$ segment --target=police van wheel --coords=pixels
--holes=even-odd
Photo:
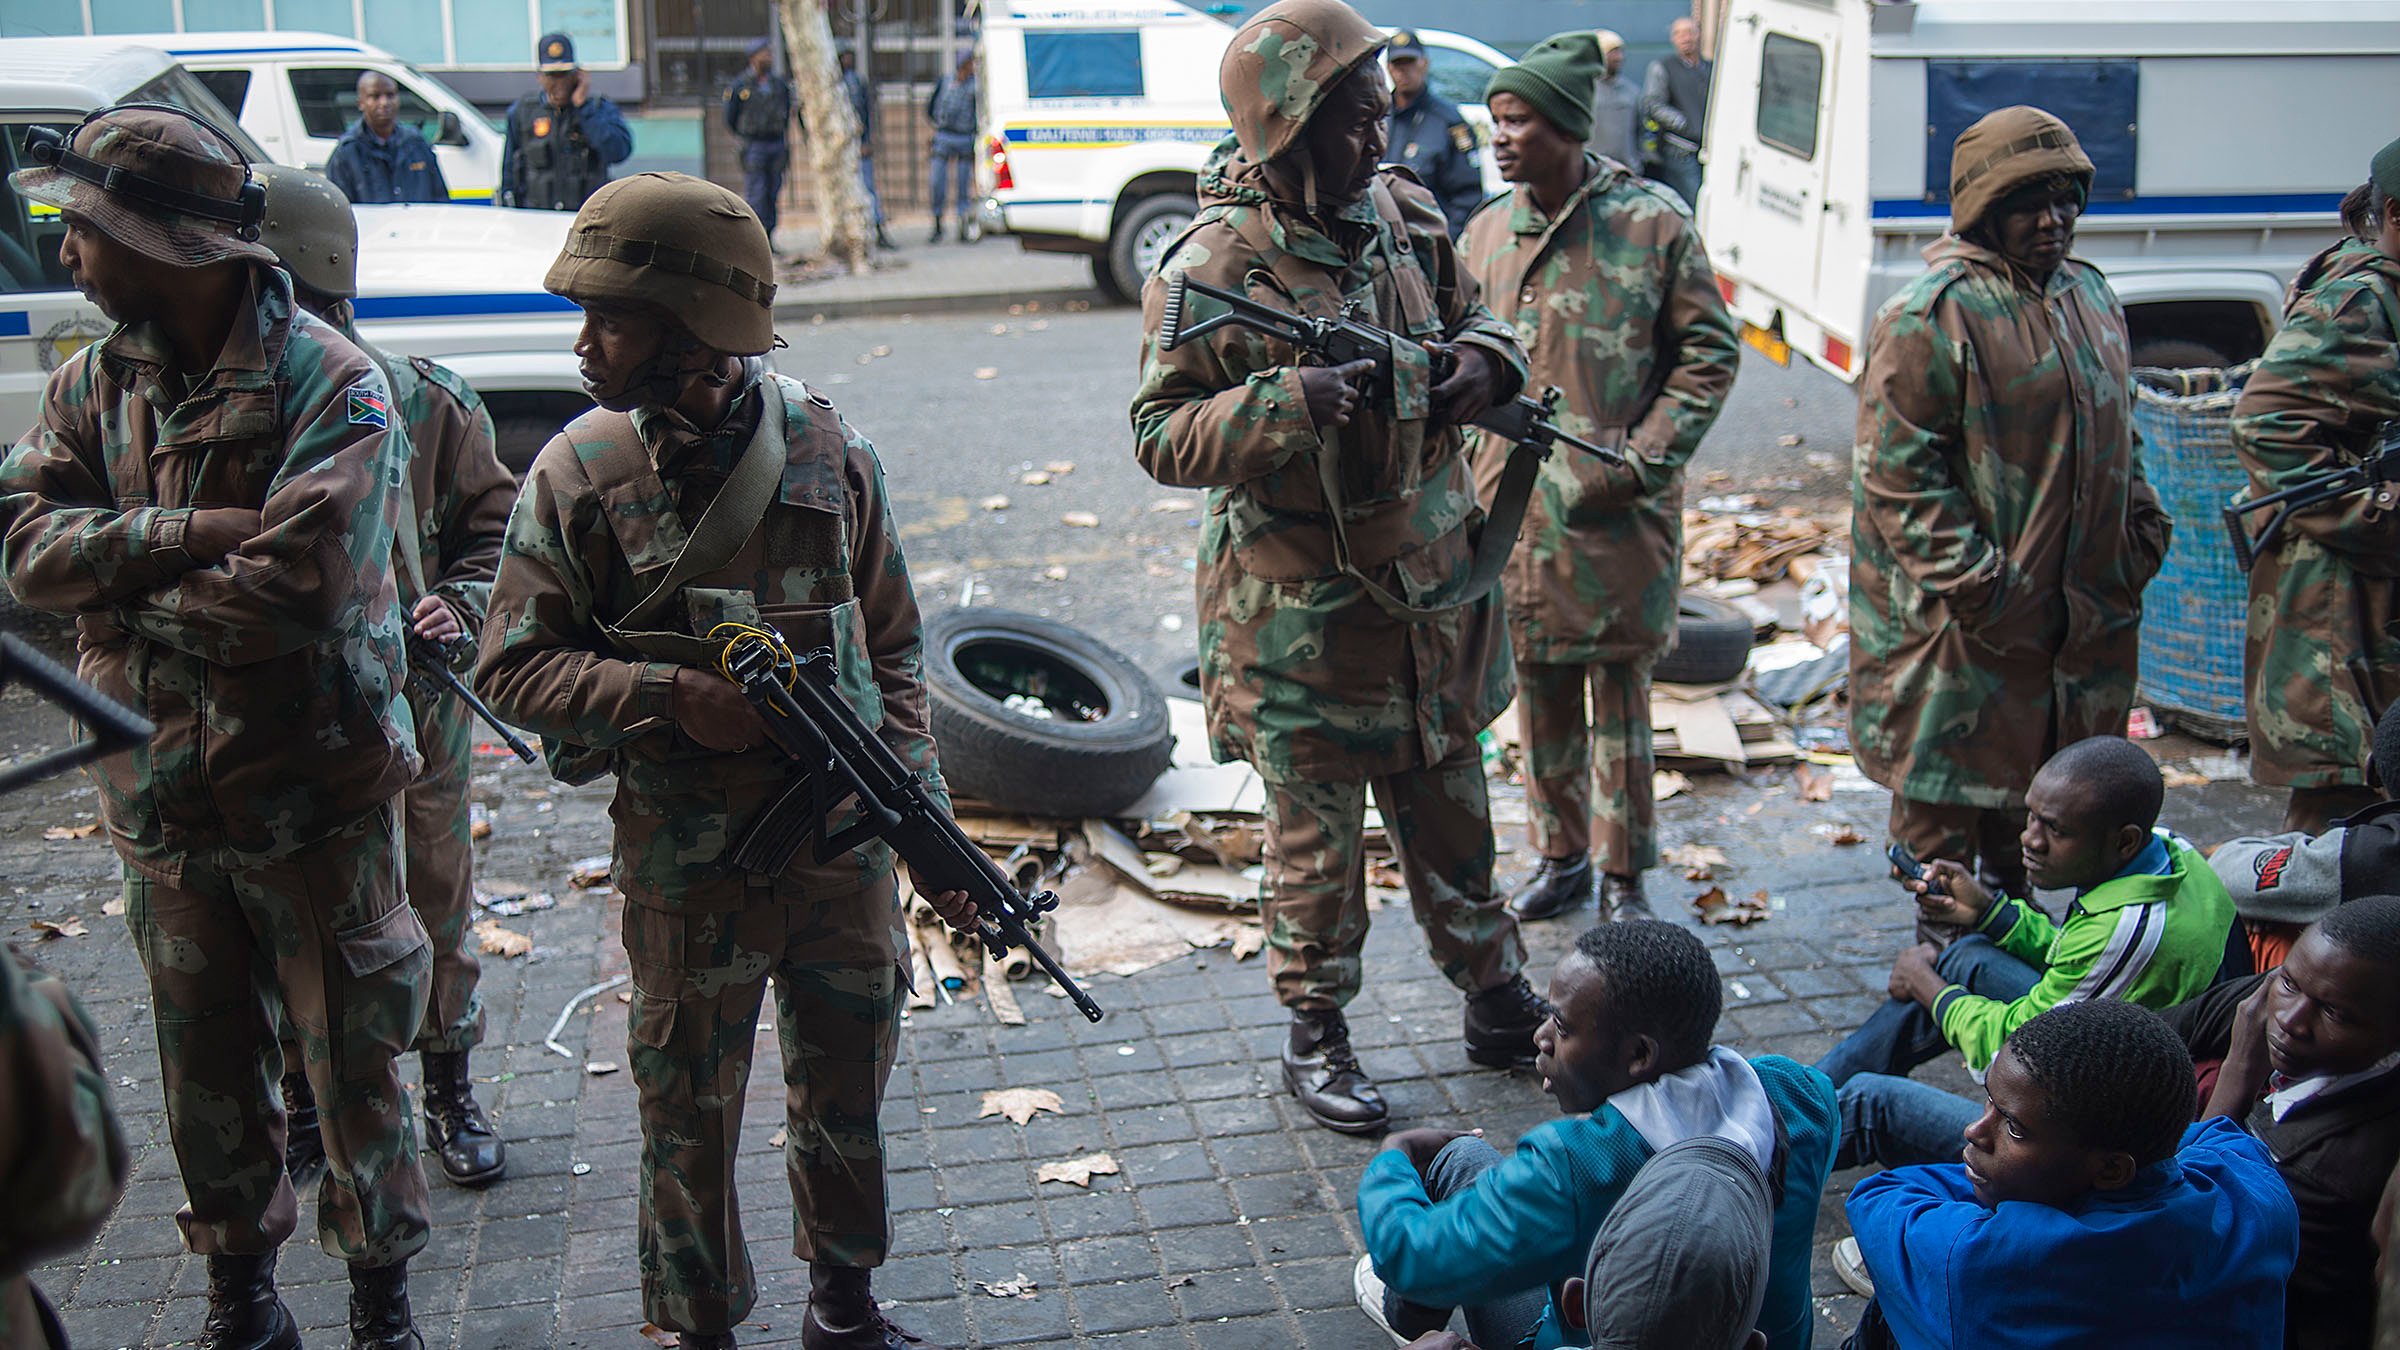
[[[1145,197],[1130,205],[1116,223],[1105,258],[1094,258],[1095,277],[1103,290],[1122,303],[1137,303],[1144,283],[1170,246],[1189,226],[1199,210],[1195,197],[1171,193]]]
[[[1169,765],[1173,743],[1164,696],[1148,676],[1128,658],[1076,628],[1036,616],[979,607],[948,611],[926,621],[923,663],[930,722],[946,781],[954,792],[1012,812],[1074,818],[1108,815],[1134,802]]]
[[[1715,684],[1736,679],[1745,671],[1755,629],[1749,616],[1737,607],[1716,598],[1688,593],[1679,596],[1676,644],[1656,664],[1651,676],[1656,683]]]

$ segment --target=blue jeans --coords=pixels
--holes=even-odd
[[[870,215],[873,225],[879,228],[885,225],[886,220],[877,189],[875,173],[875,160],[870,156],[862,156],[859,160],[859,169],[862,186],[870,207]]]
[[[1912,1000],[1890,1000],[1816,1065],[1838,1088],[1860,1073],[1903,1075],[1947,1051],[1948,1044],[1926,1007]],[[1952,942],[1936,960],[1936,970],[1945,980],[1981,997],[2012,1001],[2033,990],[2042,973],[1981,935],[1971,934]]]
[[[779,139],[770,141],[744,140],[741,153],[744,181],[742,195],[759,219],[771,239],[779,221],[779,204],[788,168],[789,159],[786,141]]]
[[[954,179],[957,216],[963,225],[973,207],[974,137],[968,133],[937,132],[933,139],[930,156],[930,201],[932,218],[938,223],[950,201],[951,186]]]
[[[1549,1304],[1549,1290],[1539,1287],[1505,1295],[1489,1303],[1467,1306],[1465,1314],[1468,1337],[1475,1345],[1492,1350],[1509,1350],[1533,1344]],[[1466,1135],[1453,1140],[1439,1151],[1424,1175],[1425,1190],[1436,1204],[1462,1192],[1502,1161],[1502,1155],[1481,1137]],[[1387,1291],[1387,1303],[1399,1299],[1398,1291]]]
[[[1964,1133],[1982,1113],[1981,1103],[1905,1077],[1861,1072],[1842,1085],[1838,1092],[1841,1132],[1834,1165],[1838,1169],[1877,1163],[1885,1168],[1958,1162]]]
[[[1661,150],[1658,179],[1673,189],[1684,201],[1687,207],[1696,212],[1702,173],[1700,161],[1695,153],[1670,146]]]

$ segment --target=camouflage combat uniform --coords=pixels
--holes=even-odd
[[[1929,268],[1881,309],[1869,337],[1854,458],[1851,600],[1851,733],[1861,769],[1894,792],[1892,835],[1920,858],[1976,859],[2020,886],[2023,795],[2040,766],[2059,747],[2096,734],[2122,734],[2135,689],[2142,592],[2165,556],[2170,527],[2135,453],[2125,324],[2115,295],[2098,269],[2069,257],[2041,288],[1991,250],[1952,234],[1925,249]]]
[[[405,438],[390,432],[384,376],[335,330],[296,308],[282,272],[260,265],[215,367],[182,386],[154,326],[122,327],[61,365],[49,381],[41,420],[0,465],[0,526],[9,584],[23,604],[78,616],[81,676],[158,724],[151,742],[98,765],[104,819],[124,865],[128,923],[150,979],[169,1125],[190,1202],[177,1217],[190,1249],[210,1255],[270,1254],[296,1226],[296,1199],[279,1163],[285,1125],[276,1086],[274,989],[297,1030],[331,1165],[320,1192],[317,1227],[325,1250],[360,1267],[391,1267],[424,1245],[428,1218],[413,1126],[394,1064],[424,1018],[425,932],[401,896],[396,799],[420,768],[404,697],[403,627],[390,572]],[[197,566],[180,545],[190,508],[225,504],[260,508],[266,529],[217,566]]]
[[[10,947],[0,951],[0,1111],[0,1346],[16,1348],[67,1345],[25,1272],[39,1262],[88,1240],[106,1222],[129,1173],[129,1154],[109,1097],[95,1026],[64,984]]]
[[[1738,340],[1698,235],[1677,199],[1612,161],[1586,156],[1590,176],[1553,221],[1522,186],[1486,205],[1470,222],[1463,244],[1467,267],[1515,329],[1532,362],[1531,386],[1560,388],[1559,421],[1567,431],[1626,451],[1632,468],[1621,470],[1563,448],[1544,463],[1503,583],[1517,668],[1532,842],[1544,857],[1584,857],[1597,837],[1604,872],[1635,875],[1655,863],[1649,670],[1675,637],[1681,571],[1683,469],[1720,411],[1738,367]],[[1494,492],[1511,446],[1486,432],[1478,436],[1474,465],[1486,498]]]
[[[1354,302],[1365,320],[1415,339],[1472,343],[1499,358],[1503,394],[1523,382],[1524,358],[1507,326],[1489,314],[1459,263],[1432,195],[1406,177],[1383,172],[1359,201],[1317,217],[1280,199],[1248,147],[1274,145],[1306,123],[1343,66],[1330,48],[1261,31],[1258,86],[1226,99],[1236,135],[1221,145],[1199,181],[1204,210],[1146,286],[1142,382],[1131,407],[1137,459],[1158,482],[1209,489],[1197,575],[1201,681],[1215,757],[1250,762],[1269,785],[1263,912],[1277,997],[1294,1009],[1341,1008],[1359,991],[1365,927],[1361,842],[1365,796],[1372,783],[1399,853],[1417,917],[1445,977],[1473,992],[1513,980],[1523,959],[1514,920],[1491,888],[1494,847],[1476,735],[1507,704],[1515,686],[1495,595],[1414,623],[1392,616],[1335,559],[1320,468],[1336,476],[1355,571],[1410,604],[1425,602],[1466,572],[1481,515],[1458,429],[1429,422],[1433,370],[1417,341],[1395,342],[1392,386],[1359,408],[1345,429],[1318,429],[1308,415],[1293,351],[1247,330],[1226,330],[1168,352],[1157,346],[1167,278],[1179,272],[1287,309],[1325,317]]]
[[[706,636],[719,621],[773,625],[797,651],[832,646],[848,701],[945,802],[923,703],[919,616],[874,449],[799,381],[780,380],[788,458],[763,524],[728,564],[697,577],[660,611],[668,628],[629,651],[615,646],[600,626],[629,613],[685,544],[688,528],[727,479],[758,422],[763,387],[747,395],[711,435],[656,407],[584,414],[536,457],[513,512],[482,643],[476,686],[506,719],[541,734],[554,771],[571,782],[616,773],[612,881],[624,896],[623,935],[633,978],[629,1056],[644,1125],[639,1245],[644,1314],[664,1328],[724,1332],[747,1315],[758,1293],[734,1198],[735,1150],[763,991],[772,975],[787,1094],[785,1154],[795,1209],[795,1252],[806,1259],[864,1268],[882,1264],[889,1240],[879,1108],[894,1054],[905,951],[890,847],[878,841],[820,866],[807,849],[777,878],[743,872],[728,856],[796,771],[772,746],[736,753],[704,749],[669,719],[669,694],[678,665],[714,666]]]
[[[2295,516],[2278,547],[2258,558],[2251,572],[2245,666],[2253,776],[2260,783],[2292,788],[2296,807],[2308,796],[2354,787],[2368,801],[2364,764],[2376,721],[2400,690],[2400,514],[2391,502],[2362,492]],[[2370,242],[2348,238],[2311,262],[2296,282],[2283,323],[2239,400],[2233,425],[2237,450],[2259,495],[2289,487],[2311,472],[2355,463],[2373,447],[2384,424],[2400,415],[2400,266]]]

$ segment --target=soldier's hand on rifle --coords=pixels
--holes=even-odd
[[[182,541],[185,553],[201,566],[213,566],[222,562],[232,552],[262,531],[263,521],[260,512],[243,508],[208,508],[193,510],[186,522]]]
[[[750,750],[766,740],[766,727],[739,687],[715,672],[695,667],[680,667],[676,672],[670,695],[669,715],[694,741],[711,750],[735,752]]]
[[[1345,427],[1364,401],[1359,386],[1375,369],[1374,361],[1361,359],[1330,367],[1310,366],[1300,368],[1300,381],[1308,413],[1313,424],[1322,428]]]
[[[910,882],[918,894],[925,899],[945,924],[957,931],[972,934],[976,932],[977,908],[965,890],[933,891],[913,865],[909,869]]]
[[[1475,344],[1424,343],[1438,370],[1448,365],[1451,373],[1431,390],[1433,422],[1465,426],[1498,402],[1499,362],[1492,352]]]
[[[412,629],[416,636],[430,642],[442,645],[465,636],[465,629],[451,606],[438,597],[427,595],[419,598],[411,612]]]

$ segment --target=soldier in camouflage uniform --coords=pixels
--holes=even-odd
[[[1269,786],[1263,910],[1275,990],[1294,1018],[1284,1058],[1285,1082],[1318,1123],[1351,1133],[1381,1129],[1389,1112],[1353,1054],[1341,1009],[1359,992],[1365,928],[1361,841],[1366,792],[1373,785],[1435,961],[1468,999],[1468,1052],[1482,1063],[1525,1061],[1546,1008],[1521,978],[1521,938],[1491,883],[1494,848],[1476,735],[1510,699],[1514,684],[1495,596],[1445,596],[1467,570],[1480,517],[1458,425],[1523,383],[1523,356],[1512,333],[1480,304],[1430,195],[1406,177],[1376,173],[1387,97],[1377,55],[1385,35],[1338,0],[1283,0],[1238,31],[1222,60],[1221,89],[1234,129],[1200,179],[1204,211],[1145,290],[1144,374],[1131,410],[1139,462],[1159,482],[1210,489],[1198,570],[1202,686],[1215,756],[1251,762]],[[1301,366],[1291,350],[1248,331],[1226,330],[1166,352],[1158,344],[1167,278],[1178,272],[1310,315],[1332,316],[1346,303],[1395,333],[1390,382],[1361,394],[1369,364]]]
[[[1738,370],[1738,340],[1701,242],[1680,199],[1617,162],[1584,151],[1603,50],[1590,31],[1551,37],[1493,77],[1488,93],[1501,172],[1517,186],[1471,219],[1463,245],[1467,268],[1515,328],[1532,361],[1532,384],[1561,389],[1560,423],[1572,432],[1626,452],[1625,468],[1562,449],[1544,462],[1510,566],[1502,576],[1518,673],[1531,839],[1542,861],[1510,903],[1521,919],[1551,918],[1592,893],[1595,833],[1602,860],[1601,909],[1611,919],[1650,917],[1639,874],[1656,863],[1649,669],[1675,638],[1681,568],[1683,469],[1718,414]],[[1490,500],[1512,446],[1487,432],[1476,447],[1477,476]]]
[[[426,933],[401,896],[395,799],[419,771],[404,683],[403,620],[390,574],[405,449],[388,424],[386,381],[365,353],[292,303],[290,282],[255,236],[248,170],[221,134],[182,113],[131,107],[102,112],[11,180],[23,197],[59,207],[68,226],[60,259],[119,327],[52,373],[40,421],[0,464],[0,560],[21,603],[77,617],[82,677],[157,724],[150,743],[99,764],[103,817],[123,863],[127,921],[150,981],[169,1126],[189,1201],[177,1217],[187,1247],[208,1257],[209,1309],[204,1347],[296,1347],[299,1336],[273,1285],[275,1251],[296,1225],[296,1197],[283,1169],[276,1002],[289,1014],[318,1101],[330,1166],[317,1200],[320,1243],[350,1266],[352,1346],[389,1350],[421,1345],[408,1312],[405,1263],[427,1240],[426,1193],[395,1061],[425,1015]]]
[[[628,1048],[643,1130],[638,1242],[644,1315],[695,1348],[728,1346],[758,1294],[734,1195],[735,1153],[762,995],[772,976],[786,1085],[785,1152],[795,1211],[795,1251],[810,1262],[812,1294],[800,1342],[807,1347],[899,1347],[905,1336],[878,1312],[868,1279],[890,1243],[879,1110],[893,1058],[906,952],[890,849],[879,840],[820,865],[807,850],[780,876],[746,873],[729,855],[796,774],[738,688],[717,671],[719,623],[772,626],[799,652],[830,645],[851,705],[946,803],[923,704],[920,621],[875,452],[818,393],[753,359],[772,345],[772,259],[764,229],[736,195],[683,174],[646,173],[606,184],[584,206],[545,284],[587,312],[577,351],[598,409],[579,418],[536,457],[510,521],[476,674],[478,690],[510,721],[540,733],[554,773],[572,783],[615,772],[613,863],[633,984]],[[706,510],[742,480],[735,467],[762,453],[782,465],[760,522],[711,520]],[[929,897],[953,922],[970,923],[973,908],[956,892]]]
[[[2295,516],[2276,549],[2259,557],[2251,572],[2246,651],[2247,705],[2254,780],[2291,790],[2284,828],[2314,833],[2381,800],[2367,782],[2365,763],[2375,721],[2400,693],[2400,507],[2387,492],[2356,494]],[[2400,413],[2400,172],[2400,141],[2375,156],[2371,181],[2373,234],[2347,237],[2310,262],[2296,279],[2280,330],[2247,383],[2232,422],[2236,447],[2257,494],[2273,493],[2317,472],[2359,463]]]
[[[115,1206],[130,1171],[127,1147],[110,1101],[94,1025],[65,985],[11,947],[0,951],[0,1080],[8,1089],[0,1098],[0,1347],[66,1349],[65,1332],[26,1274],[35,1264],[90,1240]]]
[[[1869,335],[1854,459],[1851,729],[1861,770],[1894,792],[1891,835],[1919,858],[1977,862],[1992,893],[2023,894],[2024,790],[2057,747],[2123,730],[2135,686],[2142,593],[2165,555],[2170,527],[2135,453],[2125,325],[2117,299],[2098,269],[2067,256],[2093,168],[2063,121],[2022,105],[1993,112],[1963,132],[1953,148],[1951,233],[1924,250],[1930,268],[1883,306]]]
[[[393,357],[362,341],[354,329],[357,226],[348,200],[323,176],[287,166],[260,166],[256,175],[268,190],[261,238],[292,276],[297,304],[335,327],[373,359],[390,384],[392,414],[407,436],[410,500],[394,565],[399,597],[417,639],[439,645],[464,643],[481,624],[516,483],[496,455],[493,423],[477,395],[455,373],[424,358]],[[471,937],[473,852],[469,806],[472,716],[463,702],[413,673],[406,689],[425,769],[403,796],[406,894],[433,942],[428,1014],[415,1042],[421,1059],[427,1146],[454,1184],[477,1187],[498,1180],[505,1168],[504,1145],[474,1097],[468,1054],[482,1039],[484,1018],[477,990],[480,966]],[[289,1127],[287,1166],[297,1179],[323,1154],[315,1129],[316,1107],[304,1075],[287,1071],[282,1083]]]

